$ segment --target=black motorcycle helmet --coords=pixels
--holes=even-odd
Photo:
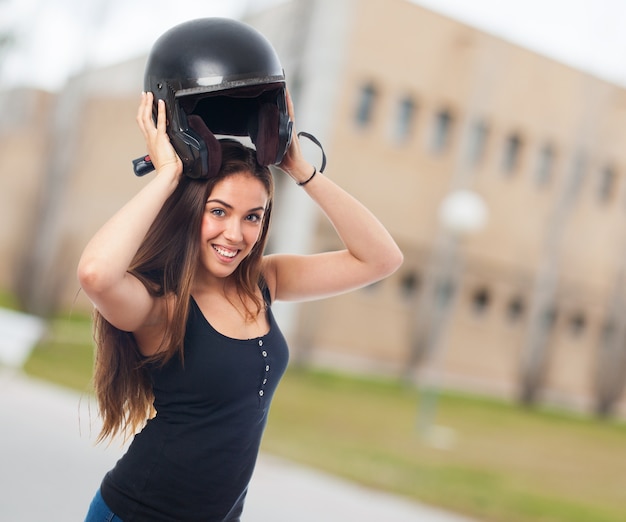
[[[255,29],[239,21],[223,18],[203,18],[182,23],[165,32],[154,44],[149,54],[145,71],[144,86],[146,91],[154,92],[156,116],[156,100],[165,99],[168,120],[167,131],[173,146],[181,158],[185,175],[194,178],[204,178],[216,174],[221,164],[221,149],[215,135],[249,136],[256,147],[258,160],[263,166],[280,163],[291,141],[292,126],[287,109],[285,75],[277,54],[268,40]]]

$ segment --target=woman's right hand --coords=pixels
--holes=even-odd
[[[155,124],[152,116],[153,100],[153,94],[149,92],[147,93],[142,93],[141,100],[136,119],[140,129],[144,137],[148,151],[148,155],[158,175],[167,171],[179,179],[183,171],[183,165],[181,160],[171,143],[167,134],[167,120],[164,100],[158,100],[157,109],[157,123]]]

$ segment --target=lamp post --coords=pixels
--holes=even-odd
[[[448,324],[454,305],[461,268],[458,253],[459,243],[466,237],[483,229],[487,223],[488,211],[483,199],[475,192],[463,189],[454,191],[445,196],[439,207],[438,217],[441,228],[440,242],[435,246],[434,261],[431,269],[432,287],[432,295],[428,297],[432,307],[427,331],[425,372],[422,376],[422,382],[417,424],[418,433],[429,443],[438,446],[447,446],[450,432],[435,425],[436,408],[441,382],[441,367],[445,353],[446,344],[441,342],[441,335]]]
[[[475,192],[470,190],[462,189],[449,193],[443,200],[439,208],[439,219],[445,231],[457,237],[479,232],[485,227],[488,217],[488,213],[486,205],[481,196]]]

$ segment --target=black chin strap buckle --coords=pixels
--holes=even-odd
[[[146,156],[132,160],[133,168],[135,175],[140,177],[145,175],[149,173],[155,169],[151,161],[150,156],[146,155]]]

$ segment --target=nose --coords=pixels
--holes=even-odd
[[[224,232],[224,237],[229,241],[233,243],[240,243],[243,239],[243,235],[240,220],[234,218],[228,220],[225,227]]]

